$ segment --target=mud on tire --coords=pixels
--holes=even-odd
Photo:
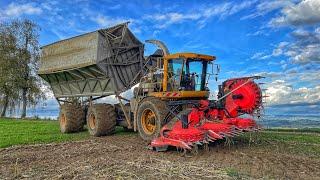
[[[59,120],[60,126],[60,131],[63,133],[67,133],[78,132],[82,130],[84,125],[85,119],[85,113],[84,109],[80,105],[68,104],[62,104],[60,108]]]
[[[87,116],[87,126],[90,134],[97,137],[107,135],[113,134],[115,132],[116,122],[116,114],[115,109],[112,105],[108,104],[94,104],[88,109]]]
[[[160,131],[162,127],[164,124],[164,120],[166,116],[168,113],[165,102],[155,98],[147,98],[143,100],[138,109],[137,116],[137,128],[142,139],[148,142],[157,137],[160,135]],[[145,111],[149,111],[151,110],[155,115],[155,130],[151,133],[145,130],[143,126],[143,121],[142,119]]]

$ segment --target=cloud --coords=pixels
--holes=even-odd
[[[117,4],[115,5],[110,7],[107,9],[113,10],[117,10],[121,8],[122,7],[121,4]]]
[[[293,41],[291,43],[287,42],[280,42],[276,48],[273,51],[272,55],[274,56],[278,56],[283,55],[288,57],[293,61],[291,62],[299,64],[316,63],[320,63],[320,35],[319,28],[317,28],[313,31],[307,31],[303,29],[298,29],[294,31],[291,33],[291,37],[293,37]]]
[[[292,0],[276,0],[272,1],[265,1],[258,4],[255,8],[254,13],[252,13],[248,15],[242,17],[241,20],[252,19],[261,16],[263,16],[273,11],[281,8],[286,7],[293,4],[291,1]]]
[[[258,72],[260,73],[255,73],[254,76],[260,76],[268,78],[278,78],[282,76],[283,74],[279,72]]]
[[[215,5],[208,5],[204,7],[194,11],[190,12],[169,12],[165,13],[163,12],[155,14],[150,15],[146,15],[145,19],[156,23],[155,27],[159,29],[162,29],[168,27],[168,26],[174,24],[178,24],[187,21],[196,21],[200,28],[204,27],[209,19],[214,17],[218,17],[221,20],[225,19],[230,16],[235,14],[243,10],[252,6],[256,1],[244,1],[241,3],[227,2]]]
[[[257,59],[261,58],[264,54],[263,52],[258,52],[254,54],[251,58],[252,59]]]
[[[278,80],[271,82],[267,87],[267,93],[268,97],[267,101],[269,105],[274,105],[285,104],[289,105],[305,103],[311,104],[312,103],[319,103],[320,101],[320,85],[313,87],[308,88],[308,87],[293,88],[293,86],[289,83],[283,80]]]
[[[250,59],[257,60],[258,59],[262,60],[270,58],[272,55],[267,55],[263,52],[258,52],[254,54]]]
[[[277,47],[277,48],[273,50],[272,55],[275,56],[281,56],[279,55],[283,54],[284,48],[290,43],[286,42],[280,42]]]
[[[156,28],[161,29],[166,27],[172,24],[182,23],[183,22],[189,20],[197,20],[202,16],[199,14],[194,13],[192,14],[185,14],[173,12],[172,13],[160,14],[147,15],[146,18],[146,19],[151,20],[153,20],[157,22],[163,22],[156,25]]]
[[[142,32],[141,27],[141,23],[139,20],[130,18],[118,17],[105,16],[105,15],[100,14],[97,16],[92,16],[91,19],[94,22],[98,24],[99,28],[104,28],[116,25],[121,23],[130,22],[129,26],[130,26],[131,31],[136,34],[140,34]]]
[[[268,36],[269,34],[270,33],[264,30],[258,30],[256,31],[251,33],[247,33],[246,36],[258,36],[263,35]]]
[[[252,6],[256,1],[243,1],[242,3],[238,4],[233,3],[229,2],[224,3],[217,5],[216,5],[209,7],[205,7],[205,9],[202,14],[202,18],[203,17],[198,23],[200,28],[204,27],[209,19],[210,18],[215,17],[219,17],[220,20],[226,19],[226,18],[239,12],[243,10]]]
[[[5,18],[11,18],[20,17],[20,16],[25,14],[26,15],[37,15],[42,13],[42,9],[39,7],[38,7],[31,3],[24,4],[20,4],[12,3],[8,5],[0,14],[2,16]]]
[[[312,44],[305,46],[304,49],[296,50],[299,51],[288,55],[291,56],[294,62],[299,63],[306,64],[304,63],[309,63],[311,61],[318,63],[320,63],[320,45],[318,44]]]
[[[292,26],[312,25],[319,24],[320,22],[320,1],[318,0],[304,0],[296,4],[294,4],[284,7],[281,12],[281,16],[276,17],[270,20],[269,25],[269,26],[274,27],[285,26],[294,25]]]
[[[101,15],[103,14],[99,14],[95,17],[90,18],[95,22],[101,27],[106,27],[114,25],[121,23],[128,22],[128,21],[133,22],[134,20],[130,18],[115,17],[117,18]]]

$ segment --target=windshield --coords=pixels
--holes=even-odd
[[[176,59],[172,59],[168,61],[168,86],[169,90],[176,90],[197,91],[204,91],[205,89],[206,77],[207,65],[207,61],[206,61],[199,59],[188,59],[178,58]]]

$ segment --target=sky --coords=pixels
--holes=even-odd
[[[136,36],[143,42],[148,39],[158,39],[166,43],[171,53],[180,52],[192,52],[213,55],[217,57],[216,64],[220,64],[221,70],[217,83],[213,78],[210,82],[209,88],[214,92],[218,84],[229,78],[256,75],[267,77],[259,82],[265,82],[263,86],[268,96],[266,106],[270,113],[313,114],[320,115],[320,0],[270,0],[262,1],[254,0],[216,1],[212,0],[202,1],[191,0],[187,1],[171,0],[156,1],[142,0],[119,1],[111,0],[101,1],[77,0],[63,1],[49,0],[27,1],[23,0],[13,1],[1,0],[0,5],[0,21],[4,22],[17,18],[27,18],[32,20],[40,26],[40,44],[45,45],[63,39],[110,26],[123,22],[130,21],[129,27]],[[150,54],[155,50],[153,46],[146,44],[145,49],[145,54]],[[53,100],[48,100],[49,104],[56,105]]]

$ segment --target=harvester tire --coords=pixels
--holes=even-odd
[[[110,135],[114,133],[115,132],[116,122],[116,114],[115,109],[112,105],[108,104],[94,104],[88,109],[87,116],[87,126],[90,134],[97,137],[101,136]]]
[[[164,120],[166,116],[168,113],[165,102],[155,98],[145,98],[139,106],[137,114],[137,128],[140,135],[142,139],[148,142],[149,142],[153,139],[159,137],[161,128],[164,124]],[[145,121],[151,122],[149,126],[147,122]]]
[[[69,104],[65,104],[61,105],[59,117],[60,129],[62,133],[69,133],[78,132],[82,130],[84,125],[85,116],[85,112],[83,108],[79,105]]]

